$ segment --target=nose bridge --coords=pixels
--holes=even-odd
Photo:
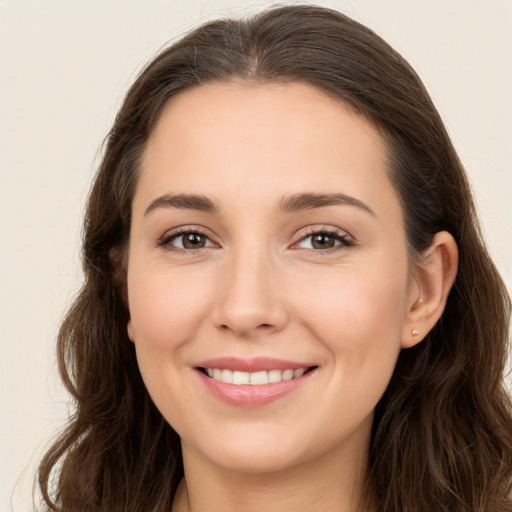
[[[264,244],[257,244],[253,238],[233,247],[226,259],[222,274],[219,276],[220,286],[219,300],[217,306],[217,324],[223,328],[231,330],[240,336],[246,336],[256,330],[276,331],[282,328],[286,320],[286,313],[279,284],[279,271],[276,259],[270,248]]]

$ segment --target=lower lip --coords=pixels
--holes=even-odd
[[[308,380],[315,370],[309,371],[300,377],[285,381],[260,385],[240,385],[225,383],[211,378],[199,370],[195,370],[210,392],[228,404],[238,406],[259,406],[268,404],[291,393],[297,389]]]

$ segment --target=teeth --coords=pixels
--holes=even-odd
[[[246,372],[238,371],[234,371],[233,374],[233,384],[241,385],[244,384],[249,384],[250,382],[250,374]]]
[[[206,368],[206,374],[215,380],[230,384],[241,385],[261,385],[294,379],[300,377],[306,372],[307,368],[303,368],[295,370],[292,369],[251,372],[235,371],[224,369]]]
[[[293,379],[294,375],[294,371],[291,369],[287,369],[282,372],[282,380],[289,380]]]
[[[233,371],[227,369],[223,369],[221,372],[221,378],[222,382],[229,383],[233,383]]]
[[[266,371],[260,371],[258,372],[250,373],[248,374],[250,383],[252,385],[259,385],[268,384],[269,380],[268,379],[268,372]]]
[[[270,383],[279,382],[282,380],[282,371],[280,370],[272,370],[268,371],[268,382]],[[263,373],[267,373],[267,372],[263,372]]]

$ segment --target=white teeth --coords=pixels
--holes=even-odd
[[[306,369],[302,368],[294,371],[294,378],[296,378],[300,377],[305,373]]]
[[[291,369],[287,369],[282,372],[282,380],[289,380],[293,379],[294,375],[294,371]]]
[[[266,371],[251,372],[235,371],[224,369],[206,368],[206,374],[215,380],[236,385],[261,385],[283,381],[285,381],[300,377],[306,372],[307,368],[303,368],[295,370],[291,369],[280,370],[278,369]]]
[[[249,376],[250,384],[255,385],[259,385],[268,384],[269,380],[268,379],[268,372],[264,371],[260,371],[258,372],[250,373]]]
[[[280,382],[282,379],[282,374],[281,370],[272,370],[268,371],[268,381],[269,383]]]
[[[222,382],[229,383],[233,383],[233,371],[227,369],[223,369],[221,374],[221,378]]]
[[[234,371],[233,374],[233,384],[241,385],[244,384],[249,384],[250,382],[250,374],[246,372],[238,371]]]

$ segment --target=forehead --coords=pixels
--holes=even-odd
[[[341,101],[335,99],[311,85],[300,83],[233,84],[229,83],[213,83],[188,90],[171,99],[165,107],[149,141],[141,163],[141,173],[136,202],[143,196],[146,202],[163,193],[190,192],[247,201],[256,200],[259,206],[283,196],[305,191],[322,193],[343,192],[367,201],[379,199],[398,201],[387,176],[386,149],[379,131],[367,120]]]

